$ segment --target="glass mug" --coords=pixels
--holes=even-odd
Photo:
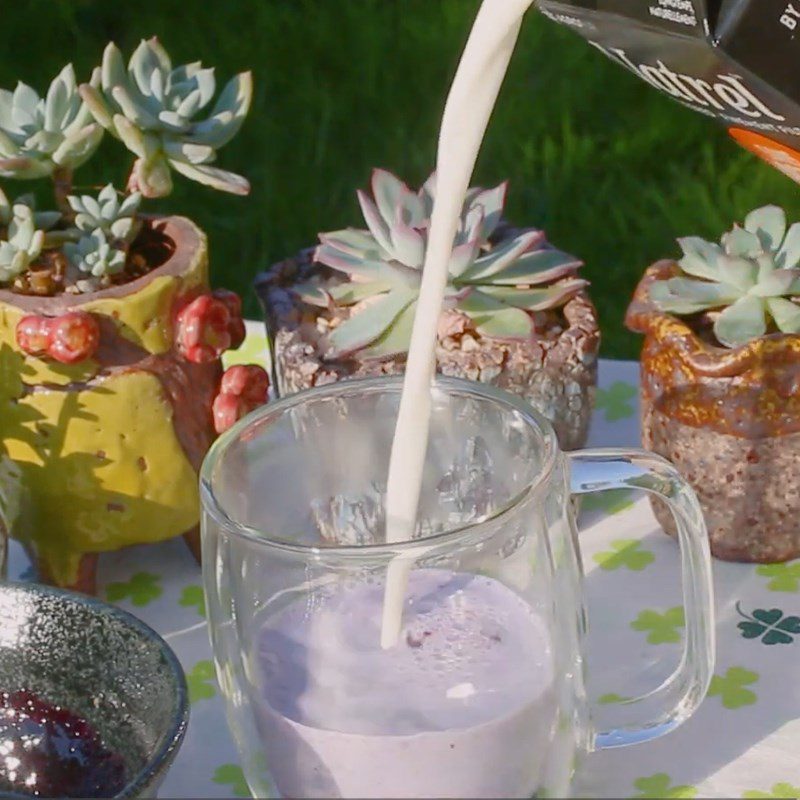
[[[211,635],[218,677],[247,781],[255,797],[495,797],[566,796],[579,757],[593,750],[647,741],[674,729],[692,714],[705,695],[713,670],[712,589],[707,535],[696,497],[674,468],[660,457],[638,450],[597,450],[562,454],[550,423],[519,398],[480,384],[438,377],[433,388],[433,407],[416,537],[405,543],[384,542],[384,484],[403,379],[396,377],[341,382],[300,393],[258,409],[216,441],[201,470],[203,571]],[[585,614],[581,565],[570,495],[621,488],[639,488],[664,499],[676,517],[682,560],[686,624],[685,651],[676,672],[650,693],[613,706],[590,707],[584,688]],[[393,648],[380,649],[380,621],[387,568],[400,562],[409,570],[400,640]]]

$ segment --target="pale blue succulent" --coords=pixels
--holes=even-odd
[[[349,281],[328,286],[298,286],[295,291],[307,302],[323,306],[333,303],[344,306],[363,303],[347,320],[335,327],[328,338],[328,356],[334,358],[358,353],[360,358],[379,358],[408,350],[426,251],[435,191],[435,175],[431,177],[417,194],[388,171],[374,170],[372,178],[372,198],[360,190],[358,197],[368,230],[348,229],[320,235],[315,260],[351,277]],[[535,334],[534,312],[560,307],[589,284],[575,275],[582,261],[550,246],[541,230],[525,230],[494,245],[489,242],[501,220],[507,188],[505,183],[492,189],[470,188],[464,204],[450,260],[446,304],[470,318],[481,335],[506,340],[531,339]]]
[[[44,245],[44,232],[35,228],[33,212],[29,206],[22,204],[13,206],[13,215],[7,227],[6,238],[0,241],[0,281],[8,282],[27,270],[30,266],[39,256]]]
[[[678,263],[684,274],[665,280],[654,281],[649,288],[649,299],[660,310],[678,315],[689,315],[710,310],[714,316],[713,329],[718,342],[727,347],[737,347],[772,331],[793,334],[800,333],[800,222],[788,227],[785,212],[778,206],[766,206],[750,212],[743,227],[737,225],[722,237],[721,244],[710,243],[696,236],[678,240],[684,255]]]
[[[35,227],[44,231],[50,230],[61,218],[61,213],[57,211],[47,211],[37,212],[35,206],[35,198],[33,194],[28,193],[15,198],[13,202],[9,201],[5,193],[0,188],[0,227],[8,226],[13,218],[15,208],[20,205],[29,207],[33,212],[33,219]]]
[[[126,254],[124,250],[112,246],[109,242],[104,231],[98,228],[89,234],[83,236],[75,243],[68,242],[64,246],[64,251],[71,264],[82,272],[97,278],[118,274],[125,268]]]
[[[40,98],[35,90],[20,81],[13,92],[0,88],[0,176],[9,178],[32,179],[51,175],[57,170],[74,170],[91,157],[102,139],[103,130],[80,97],[72,64],[66,66],[52,82],[45,98]],[[89,86],[98,86],[100,81],[100,71],[96,68]]]
[[[79,196],[71,195],[66,198],[75,215],[75,225],[82,232],[91,233],[98,229],[102,230],[108,239],[128,244],[135,238],[140,228],[140,222],[136,217],[141,202],[142,196],[139,192],[132,193],[120,201],[120,197],[113,184],[109,183],[100,192],[97,197],[86,195]]]
[[[196,62],[173,68],[169,55],[155,37],[141,42],[133,54],[126,69],[119,49],[111,42],[104,51],[100,89],[91,85],[81,85],[80,91],[98,122],[124,143],[137,156],[131,183],[146,197],[166,196],[172,189],[171,168],[191,179],[218,189],[237,194],[248,194],[250,184],[241,176],[211,166],[219,149],[236,135],[249,109],[252,93],[252,77],[250,72],[240,73],[225,86],[212,109],[199,118],[215,95],[216,85],[213,69],[206,69]]]

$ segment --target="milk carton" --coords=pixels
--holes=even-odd
[[[536,0],[541,11],[556,22],[567,25],[616,62],[677,101],[724,124],[736,141],[800,183],[800,0]]]

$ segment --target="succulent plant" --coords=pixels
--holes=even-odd
[[[295,289],[306,302],[324,306],[332,303],[347,306],[367,301],[329,335],[329,358],[358,353],[361,358],[385,357],[408,349],[424,260],[435,191],[434,174],[416,194],[390,172],[374,170],[371,183],[372,199],[362,190],[357,195],[369,230],[348,229],[320,235],[315,260],[351,277],[351,281],[330,287],[305,285]],[[526,230],[493,246],[489,241],[501,219],[507,188],[505,183],[488,190],[473,188],[467,194],[449,265],[447,304],[470,317],[481,335],[507,340],[528,339],[536,333],[533,312],[559,307],[588,284],[574,275],[582,262],[548,245],[541,230]]]
[[[75,213],[75,225],[80,231],[91,233],[99,228],[109,239],[129,244],[139,231],[140,223],[136,218],[142,197],[141,193],[135,192],[125,197],[121,203],[118,193],[110,182],[100,192],[96,198],[89,195],[76,196],[72,195],[67,197],[70,206]]]
[[[36,229],[32,208],[26,205],[20,204],[13,207],[13,216],[7,228],[7,239],[0,241],[0,281],[5,282],[9,281],[21,274],[40,256],[44,243],[44,232]]]
[[[113,247],[102,229],[98,228],[89,234],[81,236],[77,243],[67,242],[64,246],[64,251],[71,264],[79,270],[96,278],[115,275],[123,270],[126,262],[126,254],[124,250]]]
[[[237,133],[249,109],[252,92],[252,78],[249,72],[239,74],[226,85],[209,114],[202,119],[195,118],[206,108],[214,95],[216,86],[213,69],[204,69],[199,61],[173,69],[169,55],[155,37],[141,42],[133,54],[126,69],[119,49],[112,42],[105,48],[101,73],[101,88],[85,83],[79,89],[96,120],[124,143],[137,157],[132,176],[132,185],[146,197],[166,196],[172,189],[171,168],[191,179],[218,189],[238,194],[248,194],[249,184],[243,177],[211,166],[218,150]]]
[[[40,98],[36,91],[20,81],[14,91],[0,90],[0,176],[11,178],[30,179],[51,175],[57,170],[73,170],[85,162],[94,152],[103,136],[103,128],[93,120],[92,115],[79,95],[73,65],[67,65],[52,82],[45,98]],[[100,74],[99,68],[93,73],[90,86],[99,86]]]
[[[53,227],[61,219],[61,213],[57,211],[49,211],[37,212],[35,209],[35,200],[34,195],[29,193],[16,198],[11,203],[1,188],[0,191],[0,227],[7,227],[13,218],[16,206],[26,206],[33,211],[33,220],[35,228],[46,231]]]
[[[800,298],[800,222],[788,227],[785,212],[777,206],[766,206],[749,213],[743,228],[737,225],[722,237],[721,244],[712,243],[695,236],[678,240],[684,255],[678,263],[683,274],[666,280],[654,281],[649,289],[649,298],[659,310],[679,315],[689,315],[707,311],[714,312],[713,330],[718,341],[724,346],[734,348],[771,331],[800,334],[800,304],[789,298]]]

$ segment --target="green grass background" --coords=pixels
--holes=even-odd
[[[210,234],[213,282],[245,293],[247,313],[259,313],[249,286],[257,270],[315,240],[317,232],[360,223],[354,190],[366,183],[372,166],[385,166],[416,185],[432,170],[438,122],[448,84],[478,5],[477,0],[209,0],[205,3],[170,0],[24,0],[5,7],[0,32],[0,86],[11,88],[21,78],[43,92],[58,68],[72,60],[82,80],[100,59],[104,43],[113,38],[128,54],[141,37],[158,34],[178,64],[199,58],[216,67],[219,82],[248,67],[255,75],[254,107],[240,136],[220,152],[219,165],[247,175],[254,187],[248,199],[225,196],[176,177],[176,192],[153,207],[190,215]],[[794,218],[800,218],[800,193],[796,185],[737,147],[715,123],[680,107],[610,62],[569,32],[531,12],[525,26],[475,173],[477,182],[487,185],[511,179],[508,215],[516,224],[544,226],[553,242],[582,256],[601,316],[606,357],[636,357],[640,341],[621,324],[627,300],[646,264],[676,252],[675,236],[693,234],[715,237],[754,206],[770,202],[785,204]],[[108,136],[95,159],[78,173],[79,183],[123,182],[129,156]]]

